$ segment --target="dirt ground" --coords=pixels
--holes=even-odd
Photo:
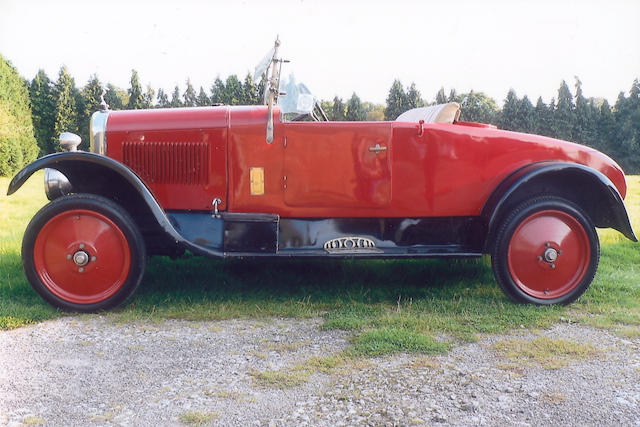
[[[341,359],[335,366],[329,362],[350,344],[348,332],[321,330],[322,320],[276,319],[203,322],[176,321],[117,323],[108,316],[68,317],[0,333],[0,425],[42,424],[54,426],[67,425],[412,425],[441,423],[460,425],[640,425],[640,338],[623,338],[608,331],[572,324],[561,324],[544,331],[516,331],[508,335],[483,337],[476,343],[459,343],[446,355],[430,356],[401,354],[371,359]],[[576,343],[578,350],[570,348],[546,354],[509,354],[519,343]]]

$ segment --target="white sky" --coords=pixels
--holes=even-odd
[[[393,79],[398,77],[406,87],[414,81],[425,99],[433,100],[438,88],[484,91],[501,105],[510,86],[521,96],[527,93],[534,103],[540,94],[548,103],[564,78],[574,92],[574,75],[580,76],[586,96],[606,97],[613,104],[620,90],[628,91],[634,78],[640,78],[640,1],[636,0],[541,0],[531,1],[503,0],[409,1],[403,0],[369,1],[256,1],[135,0],[70,1],[0,0],[0,53],[12,62],[23,76],[31,80],[42,67],[54,81],[62,64],[66,64],[80,87],[93,75],[126,89],[132,68],[138,70],[142,83],[171,92],[177,83],[184,92],[186,77],[190,77],[197,91],[200,84],[208,90],[218,74],[223,78],[234,73],[243,79],[271,47],[276,35],[280,35],[282,56],[293,61],[284,71],[291,70],[321,98],[329,99],[336,95],[347,98],[355,91],[363,100],[384,103]]]

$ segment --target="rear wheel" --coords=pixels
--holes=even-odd
[[[92,312],[112,308],[121,304],[131,296],[139,285],[145,270],[146,256],[144,241],[135,223],[124,209],[109,199],[89,194],[78,194],[59,198],[43,207],[32,219],[25,232],[22,248],[23,266],[27,277],[33,288],[47,301],[54,306],[69,311]]]
[[[516,302],[546,305],[551,304],[567,304],[573,302],[587,290],[595,275],[599,260],[599,240],[594,227],[587,215],[576,205],[564,199],[552,197],[539,197],[526,202],[517,207],[512,214],[508,216],[498,231],[492,255],[492,265],[495,277],[507,296]]]

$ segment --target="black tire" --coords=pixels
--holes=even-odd
[[[110,200],[93,194],[75,194],[56,199],[43,207],[31,220],[24,234],[22,246],[22,258],[25,274],[35,291],[50,304],[65,311],[92,312],[110,309],[122,304],[132,296],[141,282],[146,266],[146,250],[143,238],[137,226],[131,217],[122,207]]]
[[[580,207],[569,201],[556,197],[538,197],[521,204],[506,218],[498,230],[491,256],[494,275],[498,283],[509,298],[518,303],[531,303],[540,305],[569,304],[581,296],[590,285],[595,275],[599,261],[599,239],[592,222]]]

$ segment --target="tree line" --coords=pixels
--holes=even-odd
[[[35,158],[60,150],[57,136],[64,131],[78,133],[82,139],[81,149],[87,150],[89,141],[89,123],[91,114],[99,109],[104,85],[106,91],[104,98],[111,110],[202,106],[215,105],[261,105],[265,81],[255,82],[249,73],[243,80],[232,74],[223,81],[219,76],[207,90],[201,86],[197,92],[190,80],[186,78],[184,90],[177,85],[170,94],[161,88],[156,91],[149,85],[143,87],[137,72],[132,70],[128,89],[119,88],[110,83],[103,84],[94,74],[83,87],[78,87],[67,68],[62,66],[55,82],[41,69],[31,81],[22,78],[7,60],[0,56],[0,175],[8,175]],[[565,81],[561,82],[557,95],[546,105],[540,96],[534,105],[525,94],[521,99],[513,89],[509,90],[500,109],[496,101],[482,92],[457,93],[453,88],[447,95],[442,87],[431,101],[424,99],[414,83],[405,88],[399,79],[392,82],[385,105],[362,101],[355,92],[346,101],[337,96],[330,100],[321,100],[321,106],[331,121],[393,120],[407,109],[456,101],[462,106],[461,120],[495,124],[501,129],[538,134],[585,144],[607,153],[622,165],[627,173],[640,173],[640,83],[636,78],[627,94],[621,91],[613,107],[605,99],[588,97],[583,94],[581,81],[576,77],[573,94]]]

